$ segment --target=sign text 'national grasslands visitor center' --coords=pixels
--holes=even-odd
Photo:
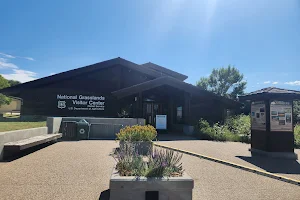
[[[58,108],[62,109],[75,110],[82,110],[97,111],[104,110],[105,108],[105,97],[101,96],[94,96],[74,95],[63,95],[59,94],[57,95],[58,103]]]

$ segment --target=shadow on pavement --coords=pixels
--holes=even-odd
[[[166,134],[158,134],[157,136],[157,140],[160,141],[173,141],[188,140],[198,140],[198,139],[192,136],[180,134],[168,133],[164,133]]]
[[[49,142],[47,143],[41,144],[27,149],[19,152],[11,152],[7,150],[5,150],[5,147],[3,151],[4,155],[3,160],[1,161],[0,162],[12,162],[13,161],[23,157],[37,151],[47,147],[53,144],[55,142]]]
[[[100,193],[100,195],[99,200],[109,200],[110,196],[110,189],[107,190],[103,191]]]
[[[295,160],[283,159],[273,158],[269,158],[261,156],[245,157],[247,156],[235,156],[245,161],[254,165],[267,171],[268,172],[274,173],[291,174],[300,174],[300,163]]]

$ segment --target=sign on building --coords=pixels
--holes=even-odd
[[[266,130],[266,110],[265,103],[262,101],[258,101],[256,102],[252,102],[251,107],[251,129],[254,130]]]
[[[280,101],[271,101],[270,106],[270,127],[271,131],[293,131],[292,114],[292,102]]]
[[[104,111],[105,107],[105,97],[103,96],[90,96],[78,94],[74,95],[57,94],[57,108],[62,109],[62,110],[65,109],[72,111]]]
[[[165,130],[167,129],[167,115],[156,115],[156,129]]]

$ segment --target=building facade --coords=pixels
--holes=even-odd
[[[144,118],[147,124],[155,125],[156,115],[167,115],[167,130],[181,130],[183,124],[194,125],[200,118],[204,118],[210,121],[219,121],[224,118],[225,110],[238,107],[240,104],[234,101],[216,95],[200,88],[184,82],[187,76],[152,63],[148,63],[140,65],[121,58],[117,58],[76,69],[64,72],[8,88],[2,89],[0,92],[6,95],[17,97],[22,99],[21,115],[64,116],[91,117],[121,117]]]

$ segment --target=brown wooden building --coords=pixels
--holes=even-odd
[[[22,98],[21,115],[63,116],[96,117],[122,117],[145,118],[147,123],[155,126],[155,116],[160,114],[167,115],[167,124],[168,130],[181,130],[184,124],[194,125],[200,118],[204,118],[210,121],[219,121],[223,119],[226,109],[232,109],[241,105],[237,102],[221,97],[190,84],[184,82],[187,76],[152,63],[148,63],[140,65],[121,58],[116,58],[77,69],[64,72],[29,82],[1,90],[0,92],[6,95]]]

